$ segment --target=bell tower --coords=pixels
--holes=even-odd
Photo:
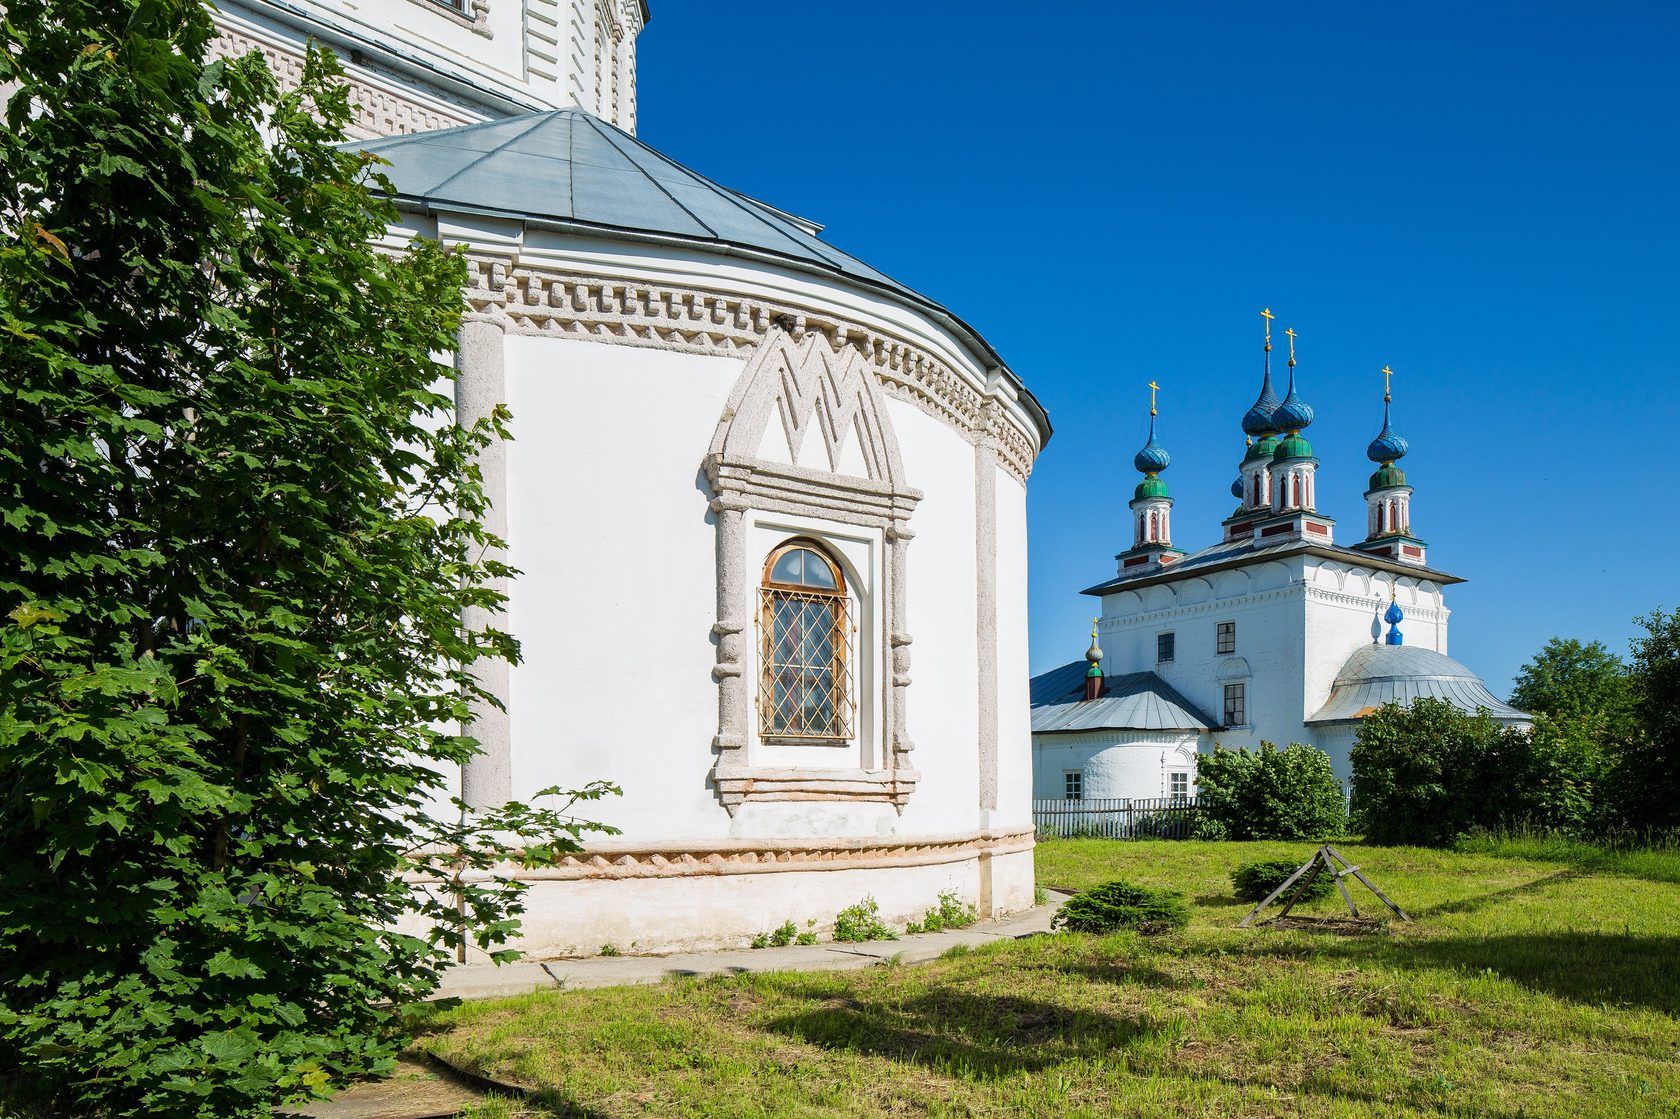
[[[301,75],[306,46],[312,40],[334,51],[346,71],[356,115],[350,134],[357,139],[434,130],[575,105],[633,135],[637,121],[636,42],[650,15],[645,0],[369,0],[354,4],[339,0],[219,0],[214,15],[219,34],[212,49],[226,57],[256,50],[264,54],[283,87],[295,85]]]

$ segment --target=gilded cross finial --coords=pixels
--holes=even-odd
[[[1296,364],[1295,353],[1295,341],[1298,336],[1296,332],[1291,328],[1286,328],[1285,333],[1289,339],[1289,355],[1288,364],[1292,367]]]
[[[1271,321],[1275,317],[1268,307],[1259,312],[1264,321],[1265,341],[1265,349],[1268,353],[1271,349],[1270,332]]]
[[[1391,396],[1390,379],[1394,374],[1390,367],[1385,364],[1381,371],[1385,378],[1385,385],[1384,400],[1386,404],[1391,401]]]
[[[1147,385],[1151,390],[1151,402],[1150,415],[1153,416],[1157,415],[1156,396],[1160,386],[1153,380]]]
[[[1092,622],[1092,631],[1091,635],[1094,641],[1098,635],[1098,624],[1100,619],[1097,617],[1093,617]]]

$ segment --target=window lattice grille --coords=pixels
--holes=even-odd
[[[809,592],[773,586],[761,588],[760,636],[762,672],[759,693],[761,733],[768,736],[831,739],[852,737],[855,712],[851,674],[853,635],[844,594]]]

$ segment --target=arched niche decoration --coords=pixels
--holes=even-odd
[[[912,744],[905,730],[911,637],[906,628],[906,550],[913,535],[908,522],[922,493],[909,486],[878,377],[867,356],[848,340],[837,347],[824,334],[784,321],[773,324],[740,375],[719,421],[704,465],[716,526],[718,586],[716,635],[719,709],[712,779],[718,799],[731,814],[747,799],[888,801],[901,811],[920,776],[911,765]],[[773,768],[749,760],[751,684],[745,677],[750,602],[762,559],[745,551],[747,517],[756,512],[816,518],[880,531],[883,551],[879,587],[868,588],[881,607],[878,688],[873,698],[880,707],[884,741],[876,769]]]

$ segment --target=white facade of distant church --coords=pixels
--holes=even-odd
[[[1034,794],[1037,798],[1152,799],[1180,792],[1199,754],[1217,745],[1255,749],[1263,742],[1304,743],[1326,751],[1340,780],[1351,782],[1350,753],[1360,719],[1385,703],[1435,696],[1468,711],[1486,709],[1501,721],[1523,725],[1528,717],[1497,700],[1469,670],[1449,658],[1445,588],[1462,580],[1428,566],[1425,543],[1411,534],[1410,487],[1396,463],[1409,449],[1390,424],[1386,389],[1384,428],[1366,451],[1377,468],[1366,486],[1366,535],[1348,546],[1335,543],[1335,522],[1318,511],[1319,463],[1303,434],[1314,414],[1297,391],[1292,334],[1287,395],[1280,401],[1271,387],[1269,314],[1262,392],[1242,422],[1250,443],[1231,490],[1239,506],[1223,523],[1220,543],[1189,554],[1173,546],[1170,496],[1160,475],[1172,460],[1156,438],[1152,406],[1150,438],[1133,462],[1143,477],[1131,502],[1134,545],[1117,556],[1117,576],[1086,591],[1102,603],[1088,657],[1033,680]]]
[[[986,343],[951,313],[826,244],[815,225],[718,187],[635,141],[634,40],[648,14],[635,0],[473,0],[462,10],[424,0],[377,0],[368,6],[240,0],[222,20],[231,49],[255,44],[284,63],[315,33],[347,59],[369,148],[388,160],[402,215],[392,246],[415,234],[465,248],[470,273],[457,367],[462,421],[507,404],[515,437],[483,462],[492,520],[515,570],[506,617],[468,619],[507,627],[522,643],[523,662],[483,676],[507,711],[482,710],[471,729],[486,749],[459,777],[463,798],[478,806],[607,778],[624,791],[586,811],[623,833],[534,873],[522,948],[541,954],[737,945],[788,920],[827,927],[840,909],[873,895],[889,921],[919,917],[946,890],[992,915],[1033,905],[1026,644],[1026,478],[1050,430],[1042,409]]]

